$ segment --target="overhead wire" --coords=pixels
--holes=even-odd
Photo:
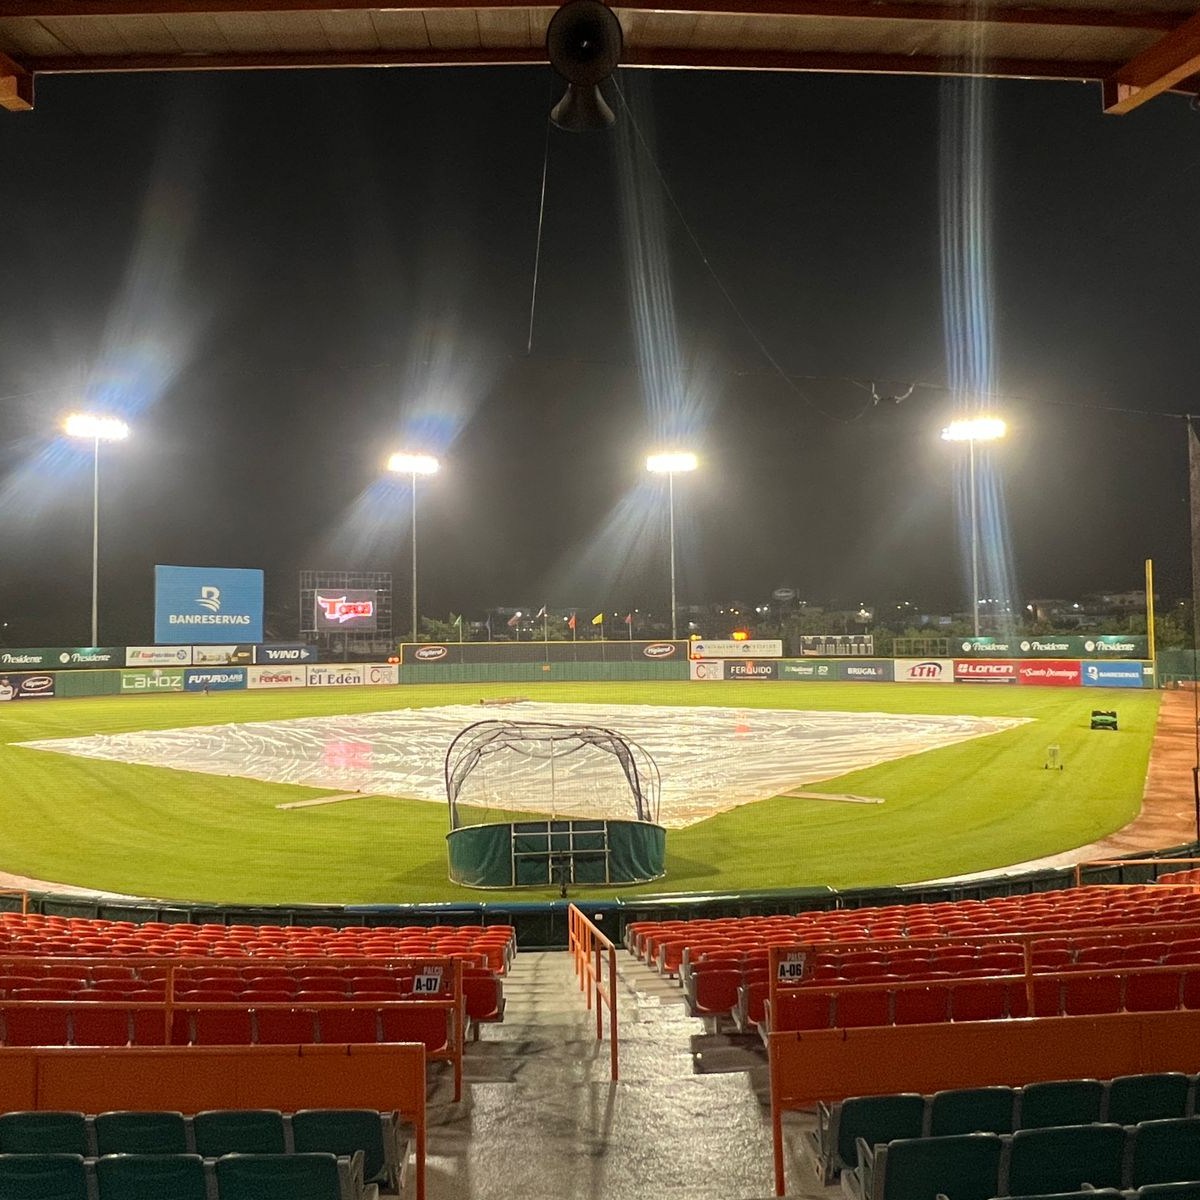
[[[804,403],[828,419],[845,424],[851,424],[859,420],[873,407],[875,402],[869,400],[850,418],[829,411],[796,386],[795,379],[781,365],[748,319],[713,265],[693,228],[687,219],[659,163],[641,129],[618,81],[614,75],[612,82],[622,108],[629,121],[637,142],[641,147],[682,227],[702,263],[733,314],[762,356],[775,372]]]

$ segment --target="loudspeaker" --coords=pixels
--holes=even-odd
[[[569,85],[565,95],[551,112],[550,119],[558,127],[571,132],[597,131],[611,127],[615,120],[614,114],[600,93],[598,85],[612,74],[619,61],[623,45],[621,26],[613,11],[598,0],[569,0],[554,15],[548,26],[546,40],[547,55],[554,69]]]

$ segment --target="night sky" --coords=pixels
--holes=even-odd
[[[619,81],[638,122],[604,136],[552,132],[533,352],[525,354],[547,113],[560,91],[547,67],[43,78],[34,114],[0,114],[0,615],[9,645],[86,642],[90,588],[91,452],[56,435],[59,419],[76,407],[118,412],[135,427],[130,442],[102,450],[102,642],[149,641],[154,563],[264,567],[270,609],[293,604],[300,568],[408,571],[409,488],[380,478],[388,451],[405,446],[439,453],[445,470],[418,490],[423,612],[440,615],[500,605],[666,607],[665,491],[644,474],[644,453],[674,439],[701,453],[703,470],[677,482],[681,601],[763,600],[781,583],[843,605],[911,600],[928,612],[966,607],[954,491],[962,457],[936,435],[960,403],[950,391],[943,308],[944,128],[973,85],[983,100],[990,357],[1011,436],[992,457],[1006,494],[1017,595],[1022,600],[1137,587],[1148,555],[1168,596],[1189,591],[1185,425],[1150,413],[1200,411],[1194,268],[1200,252],[1200,115],[1181,97],[1159,98],[1128,117],[1104,117],[1093,85],[625,70]]]

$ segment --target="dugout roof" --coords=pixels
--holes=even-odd
[[[613,5],[625,33],[625,66],[900,74],[951,74],[1100,81],[1105,110],[1120,114],[1167,90],[1200,91],[1200,12],[1197,0],[998,0],[973,4],[938,3],[931,0],[621,0]],[[266,68],[489,65],[545,63],[544,33],[555,8],[506,0],[338,0],[0,0],[0,108],[30,109],[37,74]]]

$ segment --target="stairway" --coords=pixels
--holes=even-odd
[[[463,1101],[455,1106],[445,1077],[438,1080],[430,1097],[428,1200],[745,1200],[772,1195],[771,1145],[765,1055],[752,1039],[707,1036],[701,1021],[687,1017],[679,988],[622,952],[619,956],[620,1082],[609,1082],[609,1046],[595,1040],[594,1014],[588,1012],[567,952],[522,952],[505,982],[506,1016],[502,1024],[485,1027],[481,1041],[467,1047]],[[811,1171],[796,1170],[792,1179],[811,1178]]]

